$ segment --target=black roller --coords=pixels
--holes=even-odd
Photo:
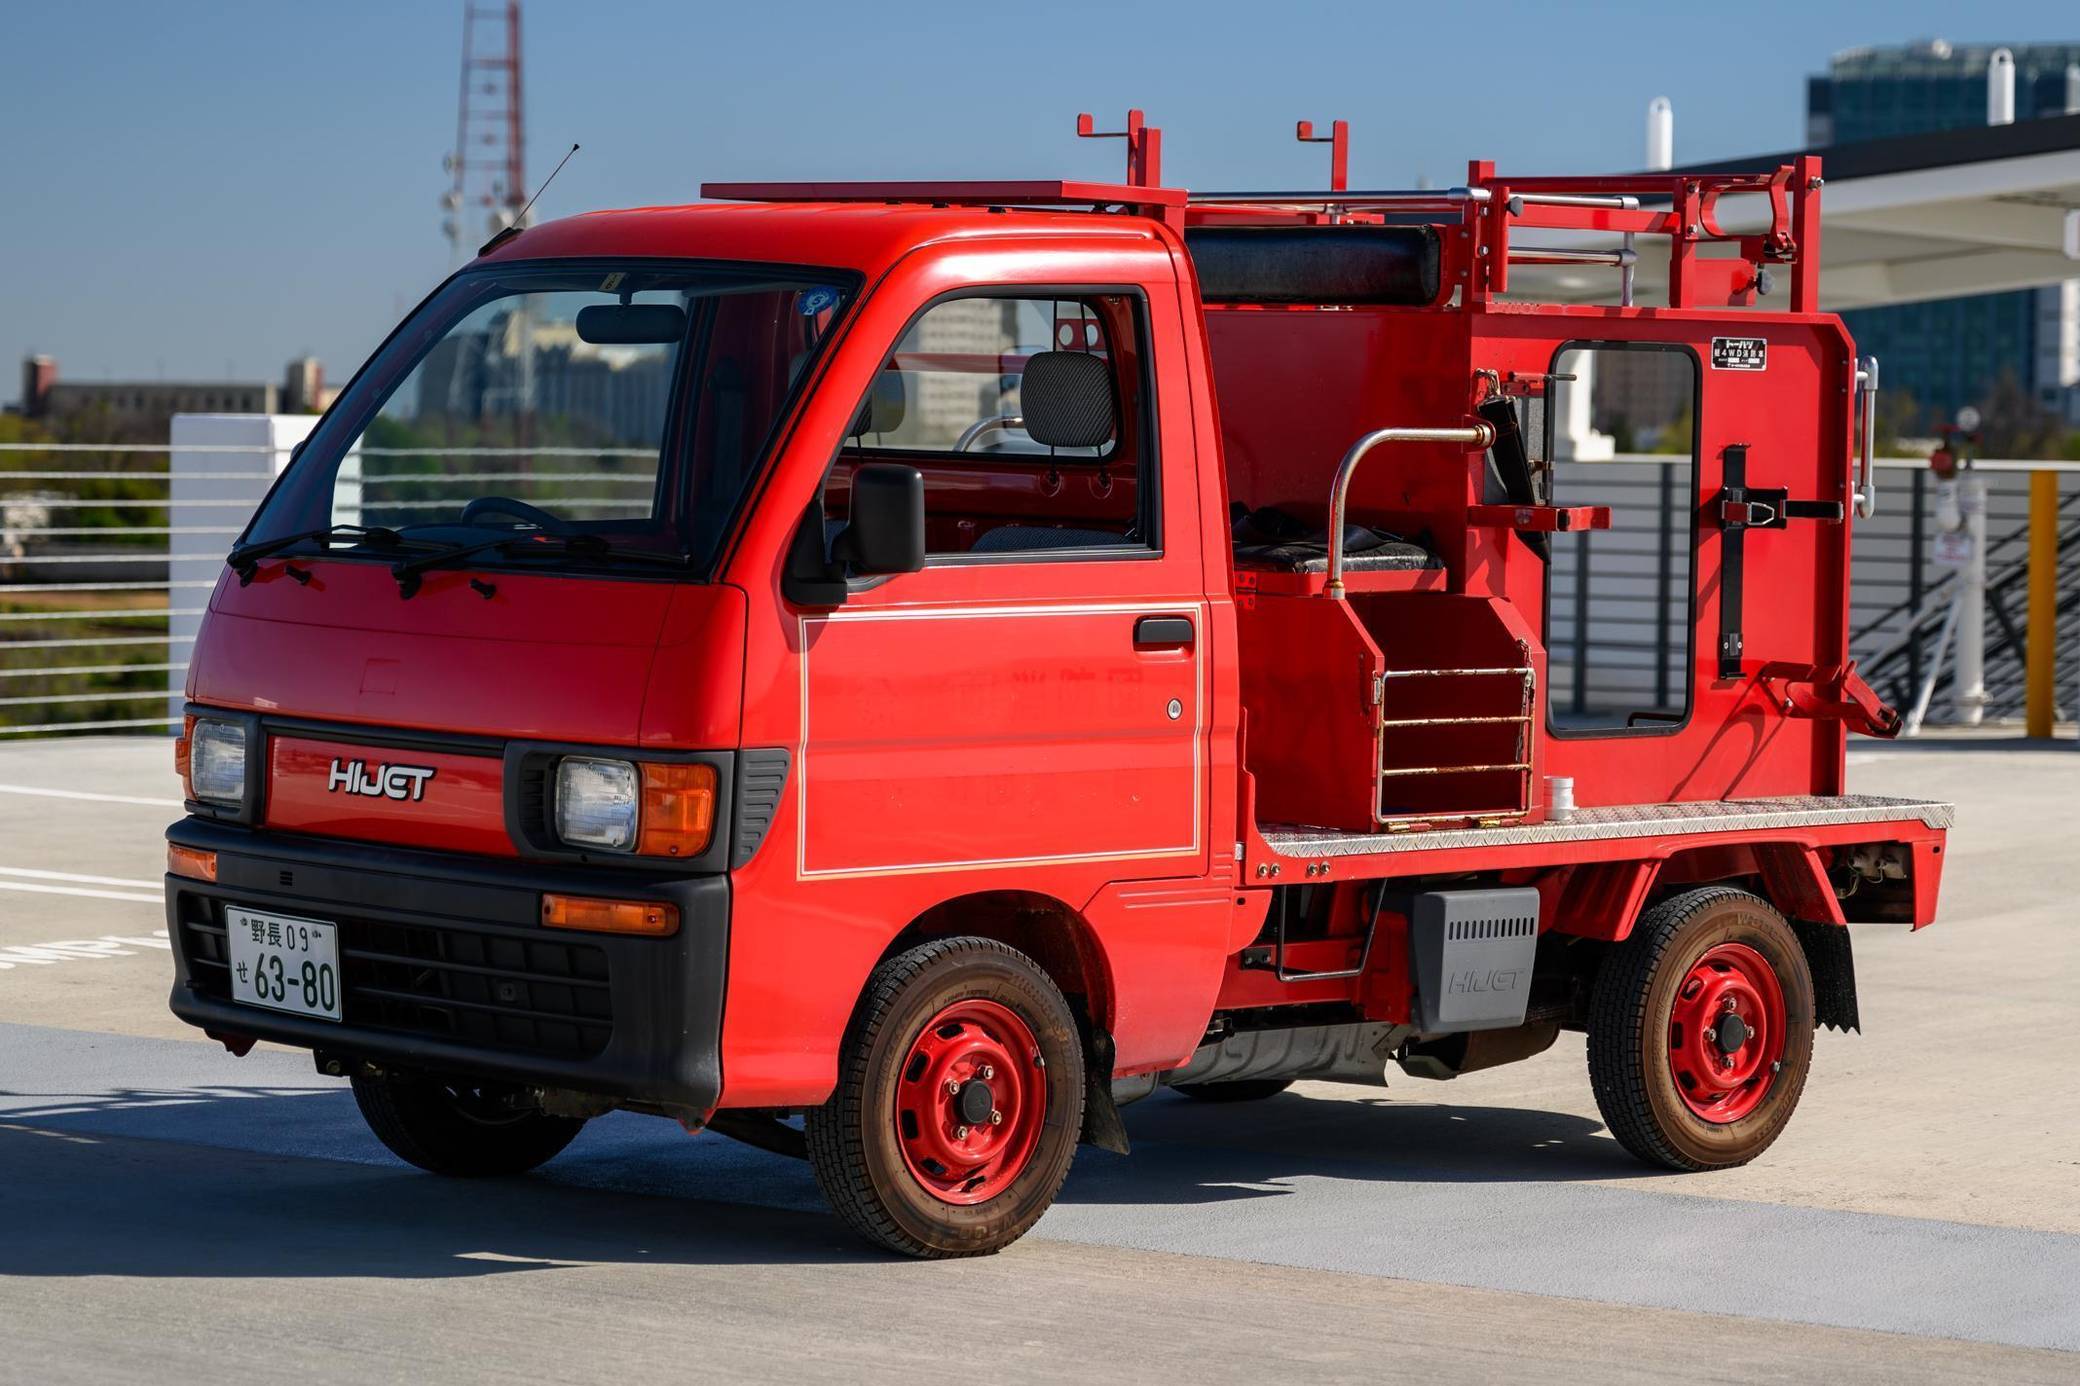
[[[1209,303],[1425,305],[1435,301],[1440,289],[1439,242],[1432,227],[1368,226],[1303,227],[1197,227],[1185,233],[1199,278],[1202,298]]]

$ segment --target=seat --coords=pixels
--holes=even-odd
[[[1234,554],[1239,565],[1296,573],[1326,573],[1328,564],[1326,542],[1301,541],[1279,544],[1238,546]],[[1360,551],[1345,550],[1344,571],[1350,572],[1430,570],[1444,567],[1438,556],[1420,544],[1398,539],[1381,538],[1376,546]]]
[[[1237,565],[1295,573],[1326,573],[1328,548],[1326,534],[1274,506],[1252,510],[1237,502],[1230,519]],[[1424,544],[1350,523],[1344,531],[1344,568],[1346,572],[1413,571],[1443,568],[1442,561]]]
[[[1026,432],[1035,442],[1051,448],[1102,448],[1113,437],[1117,415],[1112,368],[1105,358],[1081,352],[1045,351],[1030,355],[1021,378],[1021,412]],[[979,536],[969,552],[992,553],[1124,546],[1135,542],[1118,533],[1080,528],[1010,523],[992,529]]]

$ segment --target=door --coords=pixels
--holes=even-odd
[[[1104,879],[1185,876],[1202,870],[1209,650],[1189,488],[1164,485],[1150,386],[1148,307],[1140,292],[1017,287],[940,297],[914,318],[887,359],[825,489],[827,523],[843,521],[851,469],[868,460],[916,465],[926,478],[927,567],[852,593],[842,608],[799,615],[802,689],[799,872],[811,877],[1107,862]]]

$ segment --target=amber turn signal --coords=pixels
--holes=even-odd
[[[643,763],[639,765],[641,780],[641,807],[637,854],[691,858],[706,850],[713,832],[717,778],[716,769],[710,764]]]
[[[169,843],[167,850],[167,870],[169,874],[210,882],[217,881],[218,853]]]
[[[191,713],[183,717],[182,729],[174,742],[174,759],[176,772],[180,780],[184,799],[192,800],[194,796],[191,778],[191,749],[195,718]]]
[[[679,914],[676,906],[666,903],[603,899],[546,893],[542,898],[542,922],[547,927],[659,937],[675,934],[679,926]]]

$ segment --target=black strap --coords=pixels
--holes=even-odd
[[[1748,444],[1727,445],[1722,454],[1722,521],[1720,603],[1720,633],[1718,649],[1718,677],[1737,678],[1742,674],[1745,534],[1751,523],[1724,519],[1726,504],[1757,504],[1746,488]]]
[[[1494,428],[1494,439],[1490,446],[1490,454],[1509,503],[1520,507],[1543,504],[1525,445],[1515,406],[1510,399],[1496,394],[1482,402],[1476,412]],[[1549,538],[1545,533],[1534,531],[1517,531],[1526,545],[1543,560],[1550,558]]]
[[[1787,488],[1755,488],[1745,485],[1749,444],[1732,444],[1723,449],[1722,484],[1717,512],[1722,534],[1721,567],[1721,609],[1718,671],[1721,678],[1739,678],[1744,650],[1743,609],[1745,534],[1749,529],[1784,529],[1791,519],[1807,519],[1839,524],[1845,520],[1845,509],[1841,501],[1789,500]]]

